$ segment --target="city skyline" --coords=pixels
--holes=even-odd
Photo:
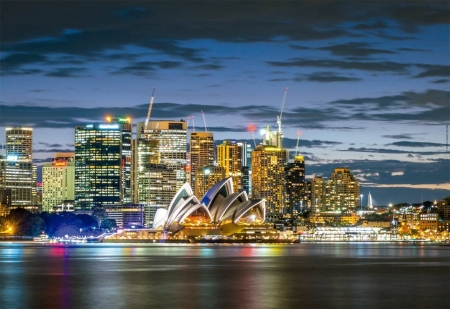
[[[446,150],[446,127],[450,122],[449,92],[450,56],[449,2],[376,2],[366,3],[344,2],[290,2],[200,3],[86,2],[80,3],[20,2],[4,1],[2,5],[0,130],[13,126],[29,126],[33,128],[33,160],[40,165],[51,160],[54,152],[73,152],[75,126],[101,122],[105,115],[130,115],[135,123],[145,120],[152,88],[157,87],[151,119],[185,119],[194,116],[195,131],[204,131],[203,114],[209,131],[214,133],[216,145],[229,138],[253,144],[253,135],[246,128],[252,123],[258,131],[268,125],[275,129],[285,87],[289,87],[282,117],[284,136],[283,146],[291,149],[291,157],[296,150],[297,132],[302,131],[298,151],[305,156],[306,176],[320,175],[329,178],[335,167],[348,167],[359,181],[364,197],[371,191],[374,205],[437,199],[447,197],[450,189],[450,157]],[[0,134],[0,143],[5,145],[5,134]],[[256,143],[262,140],[255,131]]]

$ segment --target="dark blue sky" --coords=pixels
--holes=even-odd
[[[307,174],[329,177],[334,167],[349,166],[362,184],[362,191],[366,196],[370,190],[375,201],[381,204],[439,199],[450,195],[450,155],[446,152],[446,125],[450,123],[450,6],[448,1],[376,1],[362,3],[358,1],[242,1],[238,2],[108,1],[1,1],[1,65],[0,130],[8,126],[26,125],[34,127],[34,159],[39,164],[51,158],[56,151],[73,151],[74,126],[100,121],[106,114],[131,115],[135,121],[144,121],[152,88],[157,87],[152,119],[184,119],[194,115],[195,130],[203,130],[202,109],[209,130],[214,132],[216,140],[228,138],[252,141],[252,135],[245,129],[250,122],[260,129],[268,125],[275,127],[285,88],[289,88],[282,120],[286,146],[295,151],[297,132],[302,131],[299,150],[306,156]],[[0,142],[4,143],[5,135],[0,133]]]

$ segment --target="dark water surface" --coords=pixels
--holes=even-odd
[[[0,243],[0,309],[25,308],[183,308],[191,309],[204,308],[277,308],[281,309],[300,308],[450,308],[450,246],[427,245],[415,247],[409,244],[357,243],[306,243],[287,245],[241,245],[233,244],[223,245],[205,244],[201,245],[137,244],[84,244],[72,246],[25,243]]]

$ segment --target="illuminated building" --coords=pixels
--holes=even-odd
[[[265,216],[265,205],[264,200],[258,199],[249,199],[245,191],[235,192],[233,190],[232,178],[226,178],[215,184],[207,192],[200,203],[187,182],[173,198],[167,209],[158,209],[153,227],[155,229],[163,229],[176,233],[183,229],[183,234],[187,236],[193,235],[222,234],[229,234],[238,232],[245,228],[261,226],[264,222]]]
[[[305,193],[306,189],[305,176],[305,162],[303,156],[298,155],[294,157],[294,162],[290,162],[286,165],[285,170],[286,202],[285,200],[286,209],[286,213],[294,215],[301,211],[303,207],[305,207],[308,200]]]
[[[153,143],[154,150],[147,159],[141,158],[137,167],[138,171],[142,164],[152,163],[157,164],[164,164],[169,169],[175,171],[177,180],[176,191],[186,182],[186,169],[187,135],[187,123],[183,120],[178,121],[170,120],[154,120],[148,122],[147,129],[145,130],[143,121],[137,124],[137,132],[138,148],[143,149],[139,144],[148,142]],[[136,156],[143,157],[139,152]]]
[[[208,166],[198,167],[196,171],[195,188],[194,195],[199,198],[203,197],[206,192],[216,183],[222,180],[226,177],[225,169],[222,167],[210,165],[206,165]]]
[[[196,192],[196,173],[198,169],[205,166],[214,165],[214,151],[215,149],[213,133],[209,132],[191,132],[190,137],[190,160],[191,180],[190,182],[193,190]]]
[[[35,189],[35,174],[33,174],[32,153],[32,129],[24,127],[16,127],[12,128],[6,128],[6,157],[4,165],[4,189],[11,189],[11,206],[31,206],[33,203],[33,193]]]
[[[110,205],[118,205],[131,202],[131,145],[132,125],[130,117],[106,117],[105,123],[75,127],[75,210],[91,210],[93,206]]]
[[[242,144],[240,145],[234,141],[229,140],[225,140],[222,144],[218,145],[217,150],[217,166],[224,168],[225,173],[225,177],[232,177],[233,179],[234,191],[238,192],[243,189],[242,168],[242,152],[243,154]]]
[[[255,198],[264,199],[266,204],[268,218],[272,218],[281,217],[283,213],[284,203],[285,172],[286,154],[286,150],[275,146],[258,145],[252,152],[252,197]]]
[[[171,200],[177,191],[177,175],[175,171],[162,164],[155,164],[149,163],[145,165],[141,165],[139,173],[138,190],[138,195],[137,199],[138,203],[142,205],[145,213],[145,222],[144,224],[147,228],[152,226],[155,214],[158,208],[167,208]]]
[[[130,227],[135,228],[142,227],[144,223],[144,217],[145,217],[143,205],[129,204],[118,206],[104,206],[103,208],[105,212],[107,219],[114,219],[118,228],[123,228]]]
[[[437,213],[421,213],[419,216],[419,228],[423,230],[432,230],[437,231],[439,227],[439,214]]]
[[[178,121],[170,120],[155,120],[148,122],[147,128],[144,128],[145,123],[141,122],[137,124],[137,150],[134,155],[135,161],[135,173],[133,177],[136,184],[135,189],[136,202],[144,205],[144,209],[146,217],[145,222],[145,226],[150,226],[153,222],[154,215],[157,208],[163,207],[167,208],[170,201],[173,196],[177,191],[186,181],[186,159],[187,143],[186,139],[187,127],[186,122],[182,120]]]
[[[313,212],[317,212],[324,211],[323,208],[323,204],[325,191],[324,184],[325,186],[325,181],[323,177],[319,176],[315,176],[311,181],[311,204],[312,210]]]
[[[325,184],[325,198],[323,202],[324,211],[354,211],[360,204],[360,187],[358,182],[348,168],[335,168],[329,180]]]
[[[252,146],[246,142],[239,142],[237,143],[241,148],[242,152],[242,156],[241,160],[242,164],[242,187],[247,193],[250,197],[252,194],[252,186],[251,179],[252,169],[251,154],[253,150]]]
[[[43,211],[51,212],[53,208],[67,200],[74,200],[75,196],[74,192],[75,188],[75,153],[55,153],[54,157],[51,162],[44,163],[42,170],[42,205]]]

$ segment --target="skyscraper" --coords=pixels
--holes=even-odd
[[[360,187],[358,182],[351,172],[349,168],[335,168],[330,178],[325,184],[325,188],[324,211],[343,211],[354,210],[360,203]]]
[[[132,127],[131,118],[127,117],[105,117],[105,123],[99,124],[92,124],[75,128],[75,210],[91,210],[93,206],[110,205],[118,205],[131,202],[131,143]]]
[[[208,166],[198,167],[196,171],[196,179],[194,195],[201,200],[205,193],[216,183],[226,178],[225,169],[222,167],[210,165],[206,165]]]
[[[190,141],[190,149],[191,171],[191,185],[194,192],[195,192],[196,177],[196,173],[197,169],[206,166],[210,165],[214,165],[214,150],[215,150],[213,132],[191,132]]]
[[[305,191],[306,187],[305,178],[305,165],[304,156],[298,155],[294,157],[294,162],[290,162],[286,165],[285,172],[286,198],[285,204],[286,206],[286,213],[293,215],[300,211],[300,208],[304,205],[306,205],[307,198],[305,198]]]
[[[312,179],[311,184],[311,205],[313,212],[317,212],[324,211],[324,207],[323,206],[324,202],[325,188],[325,181],[323,177],[319,176],[316,176]]]
[[[247,193],[250,197],[252,194],[252,184],[251,179],[252,169],[251,154],[253,150],[252,146],[246,142],[238,142],[237,144],[241,147],[242,151],[242,187]]]
[[[12,128],[6,128],[6,160],[4,166],[4,189],[11,189],[11,206],[29,206],[33,204],[33,191],[35,187],[35,183],[33,183],[32,145],[32,128],[20,127],[16,127]]]
[[[243,154],[242,144],[239,144],[234,141],[230,140],[225,140],[222,144],[218,145],[217,150],[217,165],[224,168],[225,173],[225,177],[232,177],[233,181],[234,191],[239,192],[243,190],[242,163],[242,152]]]
[[[258,145],[252,153],[252,198],[264,198],[265,200],[267,212],[266,213],[269,220],[274,218],[281,217],[284,211],[285,166],[286,160],[286,151],[281,148],[273,146]]]
[[[170,120],[156,120],[149,121],[146,128],[143,122],[137,124],[137,149],[134,156],[135,160],[135,171],[133,179],[136,184],[135,189],[136,203],[144,204],[144,211],[146,215],[145,225],[150,227],[153,223],[153,219],[157,208],[167,208],[171,200],[178,190],[186,181],[186,166],[187,144],[186,136],[187,130],[186,122],[182,120],[178,121]]]
[[[51,212],[53,208],[64,201],[74,201],[75,179],[75,170],[74,153],[55,153],[52,162],[46,162],[42,168],[42,205],[43,211]]]

